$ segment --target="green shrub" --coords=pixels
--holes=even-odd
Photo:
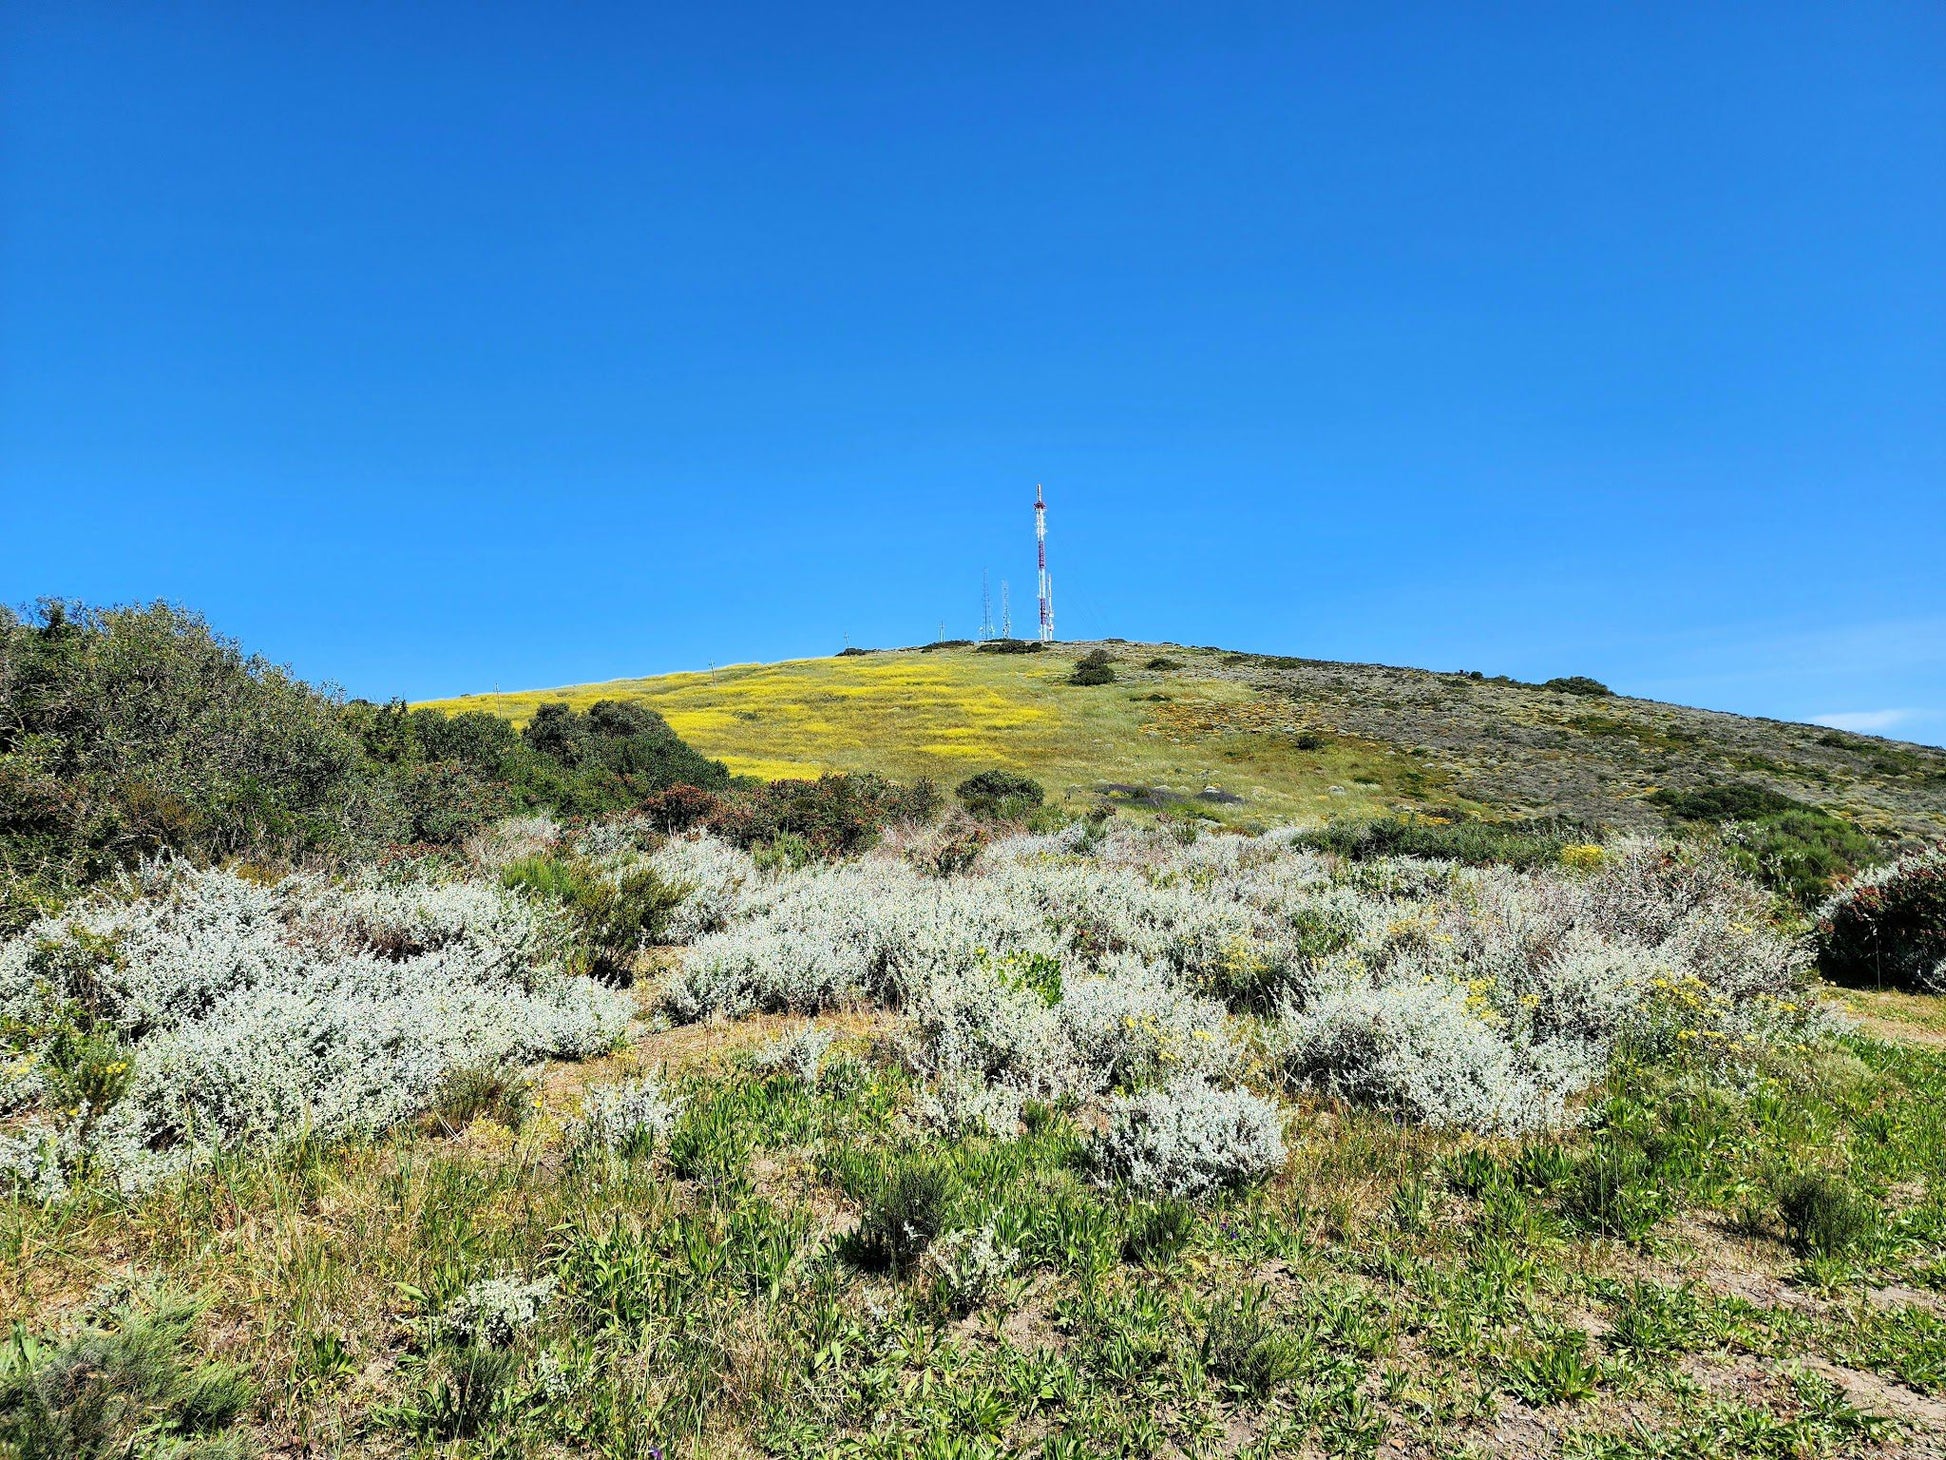
[[[1166,672],[1181,669],[1183,665],[1182,661],[1164,656],[1155,656],[1147,661],[1144,667],[1149,670],[1159,672]]]
[[[1194,1231],[1195,1213],[1192,1204],[1178,1198],[1164,1198],[1159,1200],[1139,1202],[1130,1211],[1125,1223],[1122,1244],[1123,1255],[1129,1261],[1151,1265],[1161,1265],[1172,1261],[1187,1245]]]
[[[1867,873],[1846,884],[1818,911],[1816,935],[1820,966],[1832,978],[1855,984],[1881,984],[1934,994],[1946,993],[1946,846],[1921,852]]]
[[[1303,1366],[1304,1348],[1295,1335],[1275,1324],[1264,1289],[1248,1288],[1214,1299],[1207,1311],[1201,1347],[1203,1362],[1210,1374],[1232,1391],[1261,1402],[1295,1379]]]
[[[905,786],[872,773],[824,775],[815,781],[783,780],[727,792],[707,823],[716,833],[748,850],[788,834],[797,837],[820,857],[850,856],[871,847],[885,826],[901,822],[927,822],[939,812],[941,797],[936,785],[924,777]]]
[[[1045,647],[1040,641],[1006,638],[987,641],[977,645],[977,652],[999,654],[1025,654],[1042,652]]]
[[[17,1323],[0,1356],[0,1449],[19,1460],[108,1460],[133,1455],[167,1455],[180,1460],[217,1460],[245,1453],[233,1437],[225,1433],[254,1398],[251,1384],[226,1364],[197,1362],[186,1340],[200,1308],[189,1300],[164,1293],[144,1305],[129,1302],[113,1310],[101,1325],[91,1323],[57,1343],[38,1339]]]
[[[1877,858],[1880,849],[1874,839],[1836,815],[1760,785],[1734,783],[1688,791],[1660,790],[1650,797],[1676,825],[1731,825],[1733,857],[1752,875],[1787,898],[1807,907],[1826,895],[1838,878]]]
[[[900,1158],[888,1170],[867,1202],[855,1239],[856,1250],[867,1265],[904,1271],[921,1256],[933,1239],[943,1232],[962,1191],[959,1175],[934,1156],[925,1155]]]
[[[564,703],[543,703],[521,733],[526,745],[608,793],[611,804],[589,809],[619,809],[678,783],[713,791],[729,785],[729,773],[722,763],[706,759],[681,740],[658,713],[635,701],[601,700],[579,714]]]
[[[1874,1203],[1828,1172],[1796,1172],[1781,1179],[1777,1188],[1779,1214],[1792,1247],[1802,1256],[1837,1257],[1865,1243],[1877,1230],[1880,1215]]]
[[[644,947],[663,940],[670,915],[688,893],[686,888],[665,883],[652,869],[641,867],[611,877],[583,859],[552,853],[540,853],[512,862],[501,871],[504,885],[562,905],[572,914],[576,931],[576,961],[580,970],[609,982],[627,983],[632,977],[635,959]]]
[[[83,880],[102,875],[124,862],[166,849],[204,860],[227,856],[282,857],[328,848],[361,831],[390,837],[387,797],[368,795],[359,744],[328,697],[212,631],[204,619],[166,604],[105,610],[48,600],[25,622],[0,608],[0,859],[23,871],[65,866]]]
[[[1102,650],[1097,649],[1089,652],[1078,659],[1070,675],[1068,682],[1073,685],[1094,686],[1112,683],[1115,679],[1114,658]]]
[[[640,809],[643,815],[658,832],[677,833],[708,822],[722,812],[722,801],[716,794],[685,784],[677,784],[653,795],[644,801]]]
[[[395,843],[453,844],[509,811],[540,808],[587,816],[625,809],[680,781],[707,789],[728,786],[728,771],[686,746],[652,710],[626,702],[604,700],[580,715],[561,705],[545,707],[524,737],[492,714],[409,710],[402,701],[343,703],[215,633],[201,617],[165,604],[100,609],[48,600],[24,620],[0,608],[0,876],[9,887],[25,880],[53,891],[83,887],[134,861],[168,850],[201,864],[235,857],[271,867],[311,856],[367,853]]]
[[[1306,846],[1359,861],[1394,856],[1412,856],[1455,861],[1471,865],[1502,864],[1525,870],[1555,862],[1564,847],[1599,836],[1599,830],[1563,822],[1492,823],[1464,819],[1463,813],[1452,812],[1448,821],[1405,816],[1333,822],[1324,827],[1300,833],[1296,840]]]
[[[1552,678],[1542,683],[1541,688],[1578,695],[1594,697],[1609,697],[1613,692],[1606,685],[1590,677],[1578,675]]]
[[[956,789],[956,796],[971,814],[994,820],[1016,821],[1023,819],[1044,802],[1044,790],[1038,781],[1018,773],[997,769],[979,773],[961,782]]]

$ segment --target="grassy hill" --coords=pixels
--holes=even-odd
[[[1837,814],[1867,834],[1892,842],[1946,835],[1946,751],[1825,729],[1602,694],[1457,674],[1110,641],[1021,655],[983,653],[970,646],[902,649],[433,702],[438,709],[486,709],[522,722],[544,701],[638,700],[657,709],[689,743],[741,774],[772,778],[864,769],[950,781],[996,765],[1033,774],[1069,804],[1106,799],[1151,808],[1183,803],[1230,822],[1261,823],[1450,805],[1493,816],[1563,815],[1620,828],[1661,828],[1671,795],[1750,787]],[[1115,682],[1097,687],[1067,683],[1077,658],[1095,648],[1115,656]]]

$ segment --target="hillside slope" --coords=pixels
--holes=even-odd
[[[1651,793],[1753,785],[1843,814],[1862,829],[1895,840],[1934,839],[1946,833],[1946,751],[1830,730],[1615,696],[1581,694],[1465,675],[1112,641],[1017,655],[982,653],[969,646],[906,649],[432,702],[445,711],[485,709],[521,722],[546,700],[638,699],[660,712],[688,742],[740,773],[770,778],[858,770],[953,780],[995,765],[1032,773],[1064,800],[1164,805],[1181,796],[1228,820],[1269,822],[1405,807],[1459,806],[1498,816],[1564,815],[1621,828],[1660,826],[1664,818]],[[1094,648],[1115,656],[1116,682],[1087,688],[1066,683],[1077,657]]]

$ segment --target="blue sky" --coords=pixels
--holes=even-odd
[[[974,632],[983,567],[1031,619],[1033,485],[1046,483],[1059,625],[1065,637],[1113,635],[1539,677],[1587,672],[1629,692],[1946,743],[1946,8],[1918,5],[1163,6],[106,6],[14,0],[0,32],[0,598],[177,599],[299,672],[377,697],[544,685]]]

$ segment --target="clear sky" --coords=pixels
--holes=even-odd
[[[1594,674],[1623,691],[1946,743],[1946,5],[1857,3],[1239,6],[159,5],[8,2],[0,24],[0,598],[174,599],[304,674],[380,698],[562,683],[974,633],[982,567],[1011,584],[1017,626],[1032,620],[1032,490],[1046,483],[1058,626],[1066,638],[1113,635],[1518,675]]]

